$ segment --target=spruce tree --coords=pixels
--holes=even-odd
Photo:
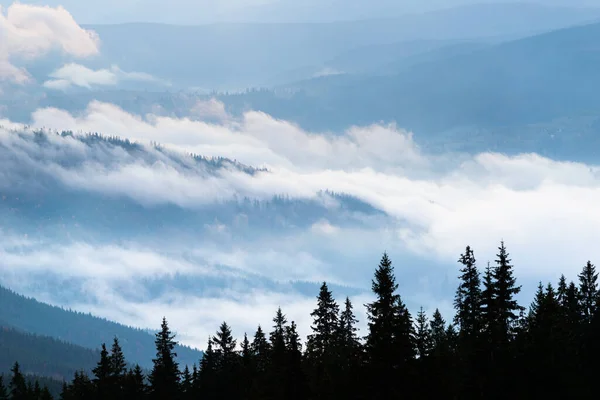
[[[557,299],[559,303],[562,307],[563,306],[566,300],[568,289],[566,278],[564,274],[562,274],[559,280],[559,282],[557,288]]]
[[[170,399],[175,400],[179,400],[179,389],[180,373],[178,369],[178,364],[176,360],[177,355],[174,351],[176,344],[175,335],[171,333],[165,317],[161,325],[161,331],[156,334],[155,344],[156,348],[156,357],[153,361],[153,368],[149,376],[150,386],[151,384],[150,393],[151,399],[156,400]]]
[[[433,346],[432,335],[429,321],[423,307],[421,307],[417,315],[415,323],[415,346],[417,351],[417,355],[420,359],[424,359],[430,355]]]
[[[481,371],[481,351],[480,347],[482,327],[482,301],[481,282],[473,250],[468,245],[458,261],[462,265],[459,285],[456,292],[454,303],[456,311],[454,321],[458,326],[458,348],[460,356],[460,370],[462,374],[460,378],[462,392],[461,397],[469,398],[483,396],[485,371]]]
[[[514,322],[517,321],[522,308],[514,297],[521,291],[521,286],[516,286],[516,279],[513,274],[513,267],[510,263],[509,255],[502,240],[497,256],[496,263],[497,264],[492,273],[496,290],[496,297],[495,301],[498,323],[498,336],[494,338],[498,342],[500,346],[509,342],[513,337],[514,332],[513,327]]]
[[[38,400],[40,399],[42,393],[42,389],[40,385],[38,380],[36,379],[33,385],[33,388],[31,392],[31,398]]]
[[[267,387],[268,377],[267,375],[270,369],[271,346],[261,326],[259,325],[251,343],[250,348],[254,365],[254,377],[251,389],[251,398],[261,400],[267,396]]]
[[[111,374],[112,370],[111,365],[111,361],[105,344],[102,342],[101,348],[100,359],[95,367],[92,371],[94,375],[93,383],[96,389],[97,395],[100,400],[102,400],[110,398],[112,394],[110,388],[111,390]]]
[[[307,395],[307,385],[305,373],[303,367],[302,343],[298,333],[296,324],[293,320],[285,329],[285,338],[287,358],[286,377],[286,399],[293,400],[304,400]]]
[[[194,397],[192,391],[192,387],[193,383],[192,376],[189,369],[187,365],[186,365],[182,374],[181,385],[181,398],[184,400],[192,400]]]
[[[339,387],[340,398],[357,398],[363,395],[361,388],[364,384],[362,367],[363,359],[362,345],[358,336],[358,329],[356,326],[358,322],[354,313],[352,303],[348,297],[346,297],[343,310],[340,314],[338,340],[338,358],[339,372],[341,377]]]
[[[213,338],[213,349],[215,356],[217,375],[217,390],[223,398],[239,398],[239,394],[237,390],[240,385],[231,385],[230,381],[239,381],[239,355],[235,350],[237,341],[233,338],[231,329],[225,321],[220,326],[216,334]]]
[[[311,328],[313,333],[308,336],[306,348],[306,357],[311,373],[311,389],[314,397],[318,399],[327,399],[332,398],[337,391],[336,372],[338,369],[338,361],[336,357],[338,348],[339,319],[339,308],[325,282],[321,286],[317,301],[317,308],[310,314],[314,318]]]
[[[313,334],[308,336],[307,345],[307,357],[317,360],[323,357],[326,352],[334,348],[336,344],[338,329],[339,307],[334,298],[325,281],[321,286],[319,294],[317,298],[317,308],[310,314],[313,318],[313,324],[311,327]]]
[[[596,310],[598,298],[598,282],[597,284],[598,276],[595,267],[589,260],[578,277],[580,283],[579,290],[581,301],[581,306],[583,314],[583,321],[588,324],[590,323]]]
[[[251,352],[256,364],[256,369],[258,374],[264,374],[267,370],[269,363],[271,346],[267,339],[265,334],[260,325],[259,325],[255,334],[252,342],[250,346]]]
[[[280,307],[279,307],[273,320],[274,324],[273,329],[270,333],[270,340],[271,344],[270,359],[268,375],[268,382],[270,382],[268,389],[268,393],[267,397],[276,399],[285,397],[286,391],[285,371],[287,360],[287,353],[285,341],[285,331],[287,324],[287,320]]]
[[[218,396],[216,382],[218,376],[216,355],[213,349],[213,338],[209,337],[206,349],[200,362],[200,367],[198,373],[198,393],[201,393],[203,399],[210,400],[217,399]]]
[[[531,310],[530,318],[530,338],[529,363],[528,367],[533,385],[531,395],[555,396],[564,386],[560,384],[554,387],[547,385],[548,380],[557,383],[562,381],[559,352],[563,350],[556,346],[560,336],[560,306],[556,293],[551,284],[547,285],[545,290],[540,282]],[[567,396],[567,393],[561,393],[558,397]]]
[[[437,307],[433,314],[432,319],[430,324],[431,328],[432,351],[437,352],[441,349],[446,345],[446,322]]]
[[[39,399],[42,400],[53,400],[53,397],[50,392],[47,386],[44,386],[42,389]],[[1,400],[2,400],[1,396],[0,399]]]
[[[8,392],[6,387],[4,384],[4,380],[2,375],[0,373],[0,400],[8,400]]]
[[[89,378],[85,372],[81,371],[80,372],[76,372],[73,380],[68,392],[69,397],[74,400],[85,399],[94,399],[97,393],[94,386],[93,382]]]
[[[346,349],[350,349],[352,352],[360,347],[360,342],[357,333],[359,329],[355,326],[358,322],[354,314],[353,306],[349,298],[346,297],[343,310],[340,315],[339,328],[339,340],[342,347]]]
[[[145,399],[148,390],[145,381],[145,377],[141,368],[138,364],[134,368],[129,370],[127,374],[125,379],[124,398],[128,400],[141,400]]]
[[[69,388],[68,384],[64,381],[63,380],[62,388],[59,396],[59,400],[69,400],[73,397],[71,397],[69,392]]]
[[[412,340],[412,324],[410,315],[396,291],[398,287],[395,278],[392,263],[387,254],[384,253],[375,274],[372,284],[372,290],[376,297],[375,301],[366,305],[369,331],[366,341],[366,353],[369,364],[369,370],[370,390],[374,399],[382,399],[396,396],[401,387],[409,383],[411,379],[407,377],[408,365],[414,356],[414,344]]]
[[[11,369],[12,376],[9,384],[10,394],[10,400],[28,400],[29,396],[28,395],[27,385],[24,376],[21,371],[19,363],[15,361],[15,363]]]
[[[114,337],[109,360],[110,366],[110,375],[111,393],[113,397],[113,400],[123,398],[123,391],[127,369],[125,358],[121,347],[117,337]]]
[[[472,249],[467,245],[464,255],[462,253],[458,262],[463,265],[460,271],[460,283],[456,293],[454,303],[456,310],[455,322],[458,326],[460,331],[460,337],[464,342],[468,342],[471,346],[480,333],[481,301],[480,276],[476,266],[476,260]]]
[[[492,270],[488,261],[488,263],[484,274],[483,285],[483,290],[481,294],[480,312],[481,316],[482,330],[485,334],[483,338],[489,351],[493,345],[495,339],[494,337],[498,328],[498,315],[497,304],[496,304],[498,295],[497,292],[497,286],[494,280]]]
[[[254,378],[256,374],[254,366],[254,359],[250,345],[250,342],[246,333],[244,333],[244,338],[242,342],[242,348],[240,353],[241,359],[241,370],[242,368],[241,376],[242,374],[241,381],[242,388],[241,399],[251,399],[251,389]]]

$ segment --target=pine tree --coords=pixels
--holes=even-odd
[[[534,394],[554,397],[557,393],[558,388],[547,385],[548,379],[552,382],[559,382],[562,380],[559,353],[561,349],[555,345],[560,337],[560,307],[557,295],[551,284],[547,284],[545,290],[540,282],[534,301],[531,308],[530,319],[530,337],[531,347],[529,352],[530,356],[528,369],[533,372],[531,375],[533,386],[537,387]],[[560,397],[569,395],[567,393],[563,393]]]
[[[215,353],[213,349],[213,338],[209,337],[206,349],[200,362],[200,368],[198,374],[198,393],[202,393],[202,398],[208,400],[212,400],[217,398],[216,380],[217,378],[217,362]]]
[[[372,290],[376,297],[375,301],[366,305],[369,333],[366,339],[366,352],[370,369],[370,390],[374,399],[381,399],[393,397],[403,385],[392,384],[392,382],[399,381],[405,384],[410,382],[406,374],[409,369],[408,364],[414,356],[414,348],[411,335],[412,331],[412,324],[410,315],[396,291],[398,287],[394,275],[394,271],[391,261],[385,252],[375,273],[372,283]]]
[[[254,366],[255,366],[254,359],[251,348],[250,342],[246,333],[244,333],[244,338],[242,342],[242,348],[240,353],[241,359],[242,378],[241,379],[242,390],[241,399],[251,399],[251,390],[254,379],[256,374]]]
[[[267,389],[268,375],[267,375],[271,368],[270,360],[271,354],[271,346],[265,334],[260,325],[259,325],[251,343],[250,348],[254,365],[254,377],[251,389],[251,399],[264,399],[267,395]]]
[[[358,336],[357,320],[354,314],[352,302],[347,296],[344,303],[344,308],[340,314],[338,333],[338,362],[340,378],[340,383],[338,388],[339,394],[339,398],[349,399],[363,396],[361,388],[364,384],[363,379],[362,363],[364,358],[362,345]]]
[[[150,392],[151,399],[158,400],[168,399],[179,400],[179,389],[180,373],[178,369],[178,364],[176,360],[177,354],[173,351],[177,343],[174,339],[175,335],[171,333],[165,317],[161,325],[161,331],[156,334],[155,344],[156,348],[156,357],[153,361],[153,368],[150,374],[149,379],[151,387]]]
[[[5,387],[3,377],[0,373],[0,400],[8,400],[8,394],[6,386]]]
[[[53,398],[47,386],[44,386],[41,391],[41,393],[39,399],[42,400],[53,400]],[[1,400],[2,400],[1,396],[0,399]]]
[[[598,282],[597,284],[598,276],[595,267],[589,260],[586,265],[578,276],[579,277],[580,285],[579,290],[581,298],[581,306],[583,313],[583,319],[585,323],[590,324],[596,310],[598,298]]]
[[[213,339],[214,351],[216,363],[217,375],[217,390],[225,399],[234,398],[239,398],[239,394],[237,390],[240,385],[231,385],[230,381],[239,381],[239,355],[235,350],[237,341],[233,338],[231,329],[226,322],[223,322]]]
[[[302,344],[297,329],[296,323],[293,320],[290,325],[285,327],[285,338],[287,358],[286,379],[286,399],[293,400],[302,400],[306,398],[307,392],[307,388],[306,377],[303,368]]]
[[[461,270],[460,283],[456,293],[454,304],[457,311],[455,318],[455,323],[459,326],[461,339],[471,345],[478,336],[480,332],[480,318],[481,300],[480,277],[476,265],[474,254],[470,246],[467,246],[464,254],[461,254],[459,261],[463,266]]]
[[[432,351],[436,352],[443,348],[446,344],[446,323],[439,310],[437,307],[433,314],[432,319],[430,324],[431,328]]]
[[[481,315],[482,329],[485,334],[483,339],[486,344],[487,350],[490,351],[493,345],[498,327],[497,293],[497,286],[494,280],[492,270],[488,261],[483,280],[483,290],[481,294],[481,299],[480,310]]]
[[[325,353],[336,345],[335,341],[337,338],[338,329],[339,307],[334,298],[325,281],[321,286],[317,301],[317,308],[310,314],[314,319],[311,329],[314,333],[308,336],[307,347],[307,356],[316,360],[323,357]]]
[[[27,385],[24,376],[21,371],[19,363],[16,361],[11,370],[12,376],[9,384],[10,394],[10,400],[28,400],[29,396],[28,394]]]
[[[76,372],[73,380],[71,386],[68,391],[69,398],[74,400],[87,399],[91,399],[96,398],[95,395],[96,393],[94,385],[85,372],[81,371],[82,372]]]
[[[274,324],[273,329],[270,334],[271,349],[270,354],[270,359],[268,375],[268,380],[270,383],[267,397],[275,399],[284,398],[286,393],[285,380],[285,370],[287,359],[287,354],[285,342],[285,328],[287,325],[287,320],[280,307],[279,307],[273,320]]]
[[[559,282],[557,288],[557,299],[559,303],[559,304],[564,305],[567,296],[568,288],[565,275],[563,274],[562,274],[559,280]]]
[[[259,325],[255,334],[252,342],[250,347],[252,355],[255,360],[257,372],[262,374],[266,372],[269,364],[270,355],[270,351],[271,347],[269,342],[267,341],[266,336],[260,325]]]
[[[182,399],[186,400],[190,400],[194,398],[192,391],[192,385],[193,383],[192,376],[187,365],[186,365],[183,372],[182,376],[181,385],[181,389]]]
[[[429,356],[432,350],[433,344],[431,330],[430,326],[429,321],[425,312],[422,306],[417,315],[415,323],[415,328],[416,332],[415,337],[415,344],[417,352],[417,356],[421,359],[423,359]]]
[[[63,381],[62,388],[61,392],[59,396],[59,400],[71,400],[72,396],[70,394],[69,387],[67,383]]]
[[[123,398],[123,391],[127,369],[125,358],[121,347],[117,337],[114,337],[109,360],[110,368],[110,380],[112,400]]]
[[[311,329],[314,333],[308,336],[306,352],[306,358],[311,370],[311,388],[314,397],[318,399],[327,399],[332,398],[337,391],[336,372],[338,367],[337,352],[338,344],[339,320],[339,308],[325,282],[321,286],[317,301],[317,308],[310,314],[314,318]]]
[[[477,268],[473,250],[467,245],[465,253],[460,256],[458,262],[462,265],[459,285],[455,297],[454,303],[456,311],[454,321],[458,326],[458,346],[460,357],[460,370],[462,374],[460,378],[462,391],[461,397],[469,398],[485,396],[483,392],[484,383],[484,375],[481,370],[481,351],[480,346],[483,321],[481,317],[482,303],[482,297],[480,276]]]
[[[30,397],[36,400],[39,400],[41,396],[42,392],[42,389],[40,385],[38,380],[36,379],[33,385],[33,388],[31,392],[31,396]]]
[[[134,368],[129,370],[127,374],[125,379],[124,398],[128,400],[141,400],[145,399],[148,390],[147,386],[145,382],[145,377],[141,368],[138,364]]]
[[[496,295],[495,304],[497,313],[498,325],[498,336],[494,338],[499,344],[499,346],[506,345],[513,337],[513,325],[518,319],[520,313],[523,308],[519,305],[515,297],[521,290],[521,286],[516,286],[516,279],[513,274],[513,267],[510,263],[509,255],[502,240],[497,257],[496,266],[493,270],[492,276],[495,281]]]
[[[112,373],[111,365],[111,361],[105,344],[103,343],[101,346],[100,360],[98,362],[96,366],[92,371],[94,376],[93,382],[97,392],[97,395],[100,400],[109,399],[111,396],[111,371]]]
[[[339,338],[342,348],[348,349],[352,353],[360,347],[359,339],[357,333],[359,329],[355,327],[358,322],[354,314],[353,306],[349,298],[346,297],[343,310],[340,315],[339,328]]]

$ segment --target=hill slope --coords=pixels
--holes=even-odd
[[[126,358],[130,363],[137,363],[144,368],[150,368],[155,355],[154,336],[143,330],[129,327],[87,314],[67,310],[39,302],[34,299],[22,296],[6,288],[0,286],[0,321],[10,326],[29,333],[47,336],[90,349],[98,349],[102,343],[111,343],[115,335],[119,338]],[[199,361],[202,353],[198,351],[185,346],[178,346],[176,350],[180,363],[190,365]],[[94,359],[94,351],[86,355],[90,361]],[[161,323],[159,319],[157,326]]]
[[[89,373],[100,358],[100,352],[61,341],[50,337],[30,334],[21,331],[0,322],[0,373],[9,374],[14,362],[19,362],[22,370],[25,374],[31,374],[48,377],[61,381],[71,379],[76,371],[84,370]]]

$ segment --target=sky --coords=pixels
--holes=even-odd
[[[0,258],[7,267],[0,271],[0,282],[39,299],[141,327],[156,327],[165,314],[184,343],[203,348],[207,338],[224,319],[231,324],[237,337],[254,330],[258,322],[267,327],[278,305],[297,322],[302,334],[307,335],[315,299],[286,287],[288,280],[323,281],[367,290],[353,297],[364,333],[365,320],[362,305],[369,300],[369,278],[384,250],[397,264],[402,293],[408,303],[424,306],[430,314],[438,306],[450,317],[452,299],[437,290],[443,281],[458,274],[456,261],[467,244],[473,247],[481,265],[494,259],[500,240],[504,239],[517,269],[515,273],[527,292],[532,294],[539,280],[556,282],[562,272],[573,280],[587,260],[599,260],[600,192],[600,166],[553,160],[536,155],[425,153],[418,145],[419,132],[408,132],[399,124],[350,127],[340,135],[306,131],[291,123],[251,109],[238,118],[228,114],[223,104],[212,100],[195,104],[183,118],[131,114],[112,104],[92,100],[83,113],[75,115],[57,108],[40,108],[32,114],[27,127],[0,117],[0,149],[0,190],[11,189],[18,182],[34,186],[48,175],[70,192],[133,202],[146,208],[149,216],[158,206],[173,205],[190,213],[243,196],[264,201],[280,194],[296,200],[323,202],[328,208],[327,215],[300,228],[286,226],[280,231],[238,240],[236,234],[243,222],[242,216],[229,225],[218,221],[203,226],[203,239],[164,236],[109,242],[93,241],[84,233],[64,242],[5,226],[0,229]],[[83,61],[102,52],[101,40],[64,9],[16,5],[0,15],[0,81],[23,86],[29,79],[28,71],[12,63],[19,58],[42,59],[55,51]],[[34,129],[100,132],[144,143],[148,157],[134,157],[121,150],[103,146],[86,146],[72,138],[54,137],[48,147],[17,137],[15,130],[31,135]],[[95,72],[73,61],[54,71],[45,84],[55,88],[113,83],[120,79],[149,80],[153,77],[117,66]],[[191,162],[186,153],[226,157],[267,170],[251,175],[229,167],[210,173]],[[335,200],[321,194],[326,190],[348,194],[383,212],[383,216],[346,215]],[[190,282],[226,282],[222,285],[199,290],[186,286],[178,277]],[[175,161],[148,145],[157,141],[180,156]],[[67,301],[55,283],[68,283],[77,295]],[[258,276],[281,284],[262,286],[254,281]],[[102,3],[107,11],[114,5]],[[150,288],[162,284],[159,292]]]
[[[329,21],[396,16],[404,14],[424,12],[472,4],[487,3],[531,3],[535,1],[511,0],[404,0],[400,1],[394,0],[308,0],[304,1],[288,0],[174,0],[167,2],[160,0],[126,0],[122,1],[110,0],[101,1],[59,0],[28,0],[21,3],[37,5],[63,6],[70,11],[79,22],[84,24],[101,23],[145,22],[158,22],[178,24],[194,24],[230,21],[307,22],[314,21],[325,22]],[[579,6],[592,7],[599,6],[595,0],[545,0],[540,4],[575,7]],[[0,0],[0,5],[7,7],[13,0]]]

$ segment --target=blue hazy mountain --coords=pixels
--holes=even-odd
[[[600,9],[564,8],[525,4],[493,4],[467,6],[432,12],[391,18],[325,23],[226,23],[192,26],[140,23],[113,25],[90,25],[84,27],[96,30],[102,42],[102,54],[86,63],[87,67],[106,68],[116,64],[125,71],[145,72],[172,83],[175,88],[242,89],[268,82],[278,75],[295,69],[319,65],[341,54],[361,46],[384,45],[405,41],[424,40],[463,40],[523,36],[591,21],[600,16]],[[48,59],[36,68],[28,67],[38,80],[45,79],[49,73],[60,65],[57,60]]]
[[[341,130],[353,124],[362,125],[380,121],[396,121],[398,125],[414,131],[419,139],[431,145],[471,151],[494,150],[509,152],[532,151],[559,158],[580,157],[588,160],[596,156],[592,151],[598,139],[600,97],[595,93],[600,80],[600,53],[595,41],[600,33],[600,24],[591,24],[561,30],[418,63],[404,67],[394,75],[378,76],[363,74],[325,76],[288,85],[288,91],[260,90],[220,97],[233,109],[239,112],[250,107],[267,112],[279,118],[295,121],[305,128],[315,130]],[[579,140],[572,140],[575,133]]]

